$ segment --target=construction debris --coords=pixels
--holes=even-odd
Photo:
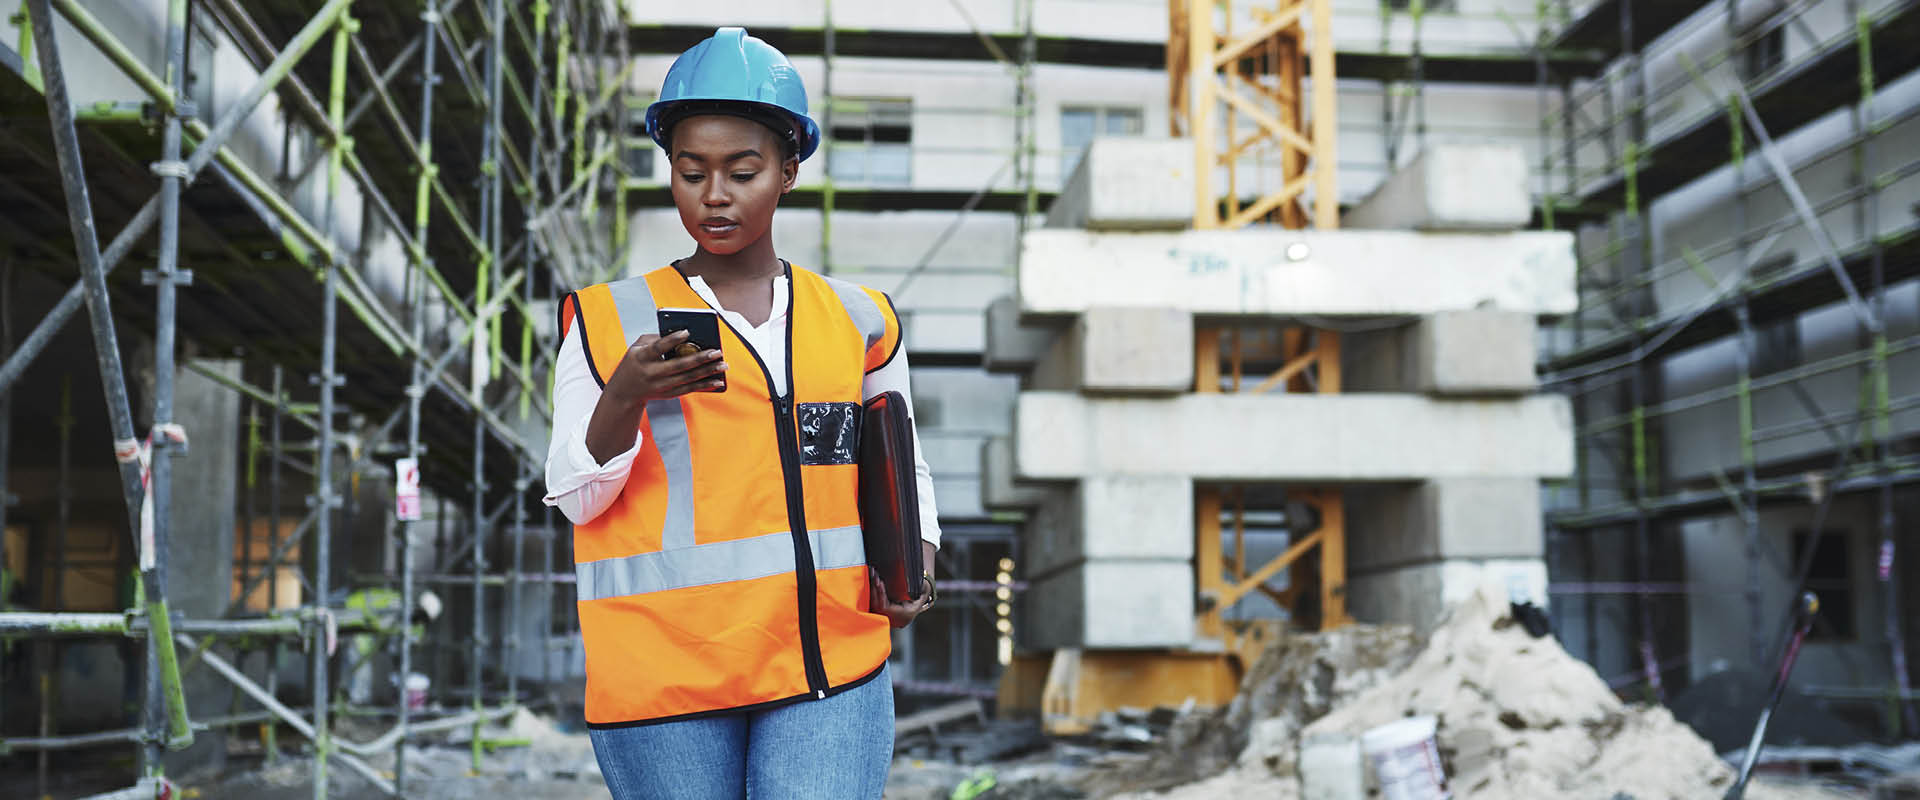
[[[1406,627],[1355,625],[1329,632],[1283,635],[1252,666],[1236,699],[1225,709],[1180,715],[1147,753],[1110,753],[1101,758],[1078,757],[1084,766],[1079,772],[1042,774],[1024,765],[1027,780],[1018,792],[988,792],[981,797],[1057,796],[1201,798],[1226,797],[1305,798],[1360,796],[1349,791],[1304,793],[1300,780],[1303,745],[1356,740],[1380,726],[1423,715],[1435,718],[1438,750],[1454,798],[1517,800],[1549,797],[1573,800],[1673,800],[1720,797],[1731,783],[1732,771],[1707,742],[1661,707],[1624,704],[1589,666],[1567,654],[1551,636],[1535,638],[1513,614],[1508,600],[1488,590],[1450,609],[1437,629],[1422,643]],[[1756,782],[1746,796],[1760,800],[1806,800],[1847,796],[1813,784],[1787,784],[1775,778]],[[1052,796],[1038,789],[1042,777],[1066,782],[1047,791],[1073,793]],[[1056,745],[1053,761],[1073,761],[1071,750]],[[1379,791],[1371,774],[1366,785]],[[947,777],[971,774],[957,769]]]

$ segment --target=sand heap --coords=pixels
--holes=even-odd
[[[1238,697],[1227,709],[1184,722],[1143,768],[1110,781],[1088,782],[1091,796],[1105,796],[1118,788],[1152,791],[1186,783],[1163,797],[1193,798],[1251,794],[1292,798],[1300,789],[1296,776],[1299,741],[1321,734],[1359,735],[1372,728],[1407,716],[1431,715],[1438,719],[1438,743],[1454,796],[1479,800],[1690,800],[1720,797],[1731,783],[1732,773],[1704,740],[1662,708],[1624,705],[1589,666],[1567,654],[1552,637],[1534,638],[1509,617],[1510,605],[1495,592],[1485,591],[1452,608],[1422,647],[1404,627],[1355,625],[1334,632],[1290,635],[1275,643],[1249,672]],[[1747,796],[1756,799],[1832,797],[1824,792],[1755,785]]]
[[[1243,679],[1240,693],[1225,709],[1182,716],[1150,755],[1138,763],[1096,773],[1083,786],[1090,796],[1105,797],[1123,791],[1159,791],[1213,776],[1229,779],[1238,776],[1253,781],[1291,780],[1298,748],[1294,741],[1301,728],[1396,675],[1410,663],[1418,651],[1418,640],[1406,626],[1351,625],[1330,632],[1288,632],[1269,645]],[[1217,781],[1201,791],[1218,790]]]
[[[1661,707],[1626,707],[1590,667],[1567,654],[1552,637],[1534,638],[1508,617],[1509,603],[1487,590],[1452,608],[1425,647],[1406,669],[1307,726],[1301,734],[1339,733],[1356,736],[1373,727],[1407,716],[1432,715],[1439,719],[1438,742],[1455,794],[1475,798],[1614,798],[1622,794],[1638,799],[1713,797],[1723,793],[1733,776],[1707,743]]]

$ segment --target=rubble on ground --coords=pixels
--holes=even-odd
[[[1277,639],[1249,670],[1238,695],[1226,708],[1179,715],[1165,728],[1143,724],[1141,715],[1115,715],[1078,744],[1056,743],[1053,762],[1082,764],[1078,771],[1035,772],[1047,756],[1029,756],[1020,780],[1001,782],[1012,790],[978,797],[1097,797],[1190,799],[1232,797],[1299,798],[1304,790],[1297,775],[1300,742],[1309,738],[1358,736],[1375,727],[1414,715],[1437,718],[1436,741],[1453,796],[1481,800],[1517,800],[1550,797],[1571,800],[1687,800],[1722,797],[1734,774],[1708,743],[1663,707],[1624,704],[1589,666],[1571,656],[1551,636],[1536,638],[1511,617],[1509,601],[1487,591],[1453,607],[1424,642],[1402,626],[1353,625],[1335,631],[1287,634]],[[1797,783],[1763,775],[1746,794],[1756,800],[1814,800],[1848,796],[1809,780]],[[1116,729],[1152,730],[1156,742],[1142,753],[1103,743]],[[939,777],[951,788],[977,768],[948,765]],[[931,797],[939,794],[894,792],[890,783],[889,797]],[[1104,756],[1087,757],[1087,744],[1108,747]],[[896,763],[896,773],[915,771]]]

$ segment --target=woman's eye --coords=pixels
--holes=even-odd
[[[736,173],[732,176],[736,181],[743,182],[749,182],[758,174],[749,172],[750,173]]]
[[[690,183],[698,183],[704,176],[697,173],[683,173],[681,176],[684,181]]]

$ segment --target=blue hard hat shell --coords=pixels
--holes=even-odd
[[[664,150],[661,116],[675,105],[686,101],[731,102],[758,105],[793,119],[796,138],[796,154],[802,162],[816,151],[821,137],[819,126],[809,117],[806,91],[800,76],[786,56],[777,49],[739,27],[721,27],[707,39],[684,51],[667,71],[658,100],[648,107],[645,119],[649,135]]]

